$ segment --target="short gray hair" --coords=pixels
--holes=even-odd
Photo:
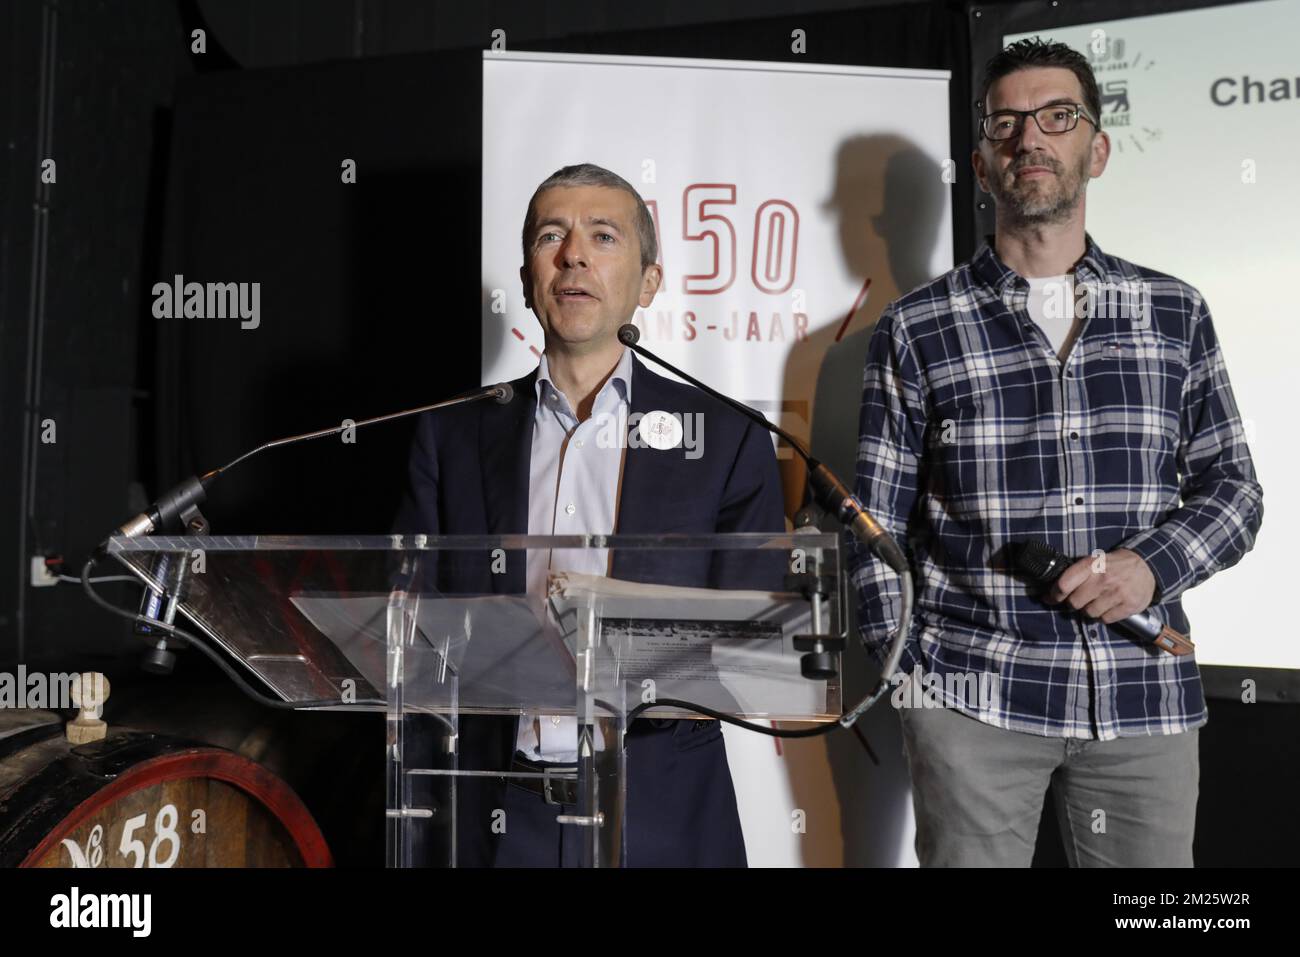
[[[641,268],[643,272],[649,266],[657,262],[658,250],[654,221],[642,197],[628,181],[609,170],[589,163],[566,166],[552,174],[538,186],[529,202],[522,232],[522,250],[526,266],[529,259],[530,238],[536,223],[535,205],[538,198],[546,190],[561,187],[597,186],[621,190],[631,195],[636,203],[635,225],[640,247]]]

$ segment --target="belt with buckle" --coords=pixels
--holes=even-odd
[[[516,755],[512,760],[511,773],[543,774],[543,777],[508,777],[509,784],[542,797],[548,804],[561,805],[576,805],[578,801],[578,784],[576,777],[577,769],[576,765],[548,765],[524,760]]]

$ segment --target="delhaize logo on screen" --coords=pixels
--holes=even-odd
[[[1126,143],[1139,154],[1145,152],[1145,145],[1160,140],[1161,128],[1142,122],[1140,96],[1133,95],[1135,90],[1140,94],[1142,84],[1137,80],[1157,63],[1139,51],[1128,57],[1125,39],[1098,28],[1093,30],[1085,52],[1096,77],[1101,95],[1101,124],[1120,152],[1124,152]]]

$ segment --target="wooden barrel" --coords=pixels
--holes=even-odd
[[[310,813],[289,786],[265,768],[233,752],[159,734],[111,727],[104,740],[73,746],[65,738],[63,720],[54,712],[0,712],[0,867],[328,867],[333,863],[328,847]]]

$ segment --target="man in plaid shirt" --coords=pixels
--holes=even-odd
[[[869,343],[861,419],[856,490],[867,508],[906,549],[917,583],[916,609],[899,672],[912,682],[895,693],[913,785],[919,857],[923,866],[1029,865],[1045,795],[1052,781],[1067,855],[1074,866],[1190,866],[1199,776],[1196,730],[1208,719],[1194,656],[1174,656],[1112,625],[1148,608],[1177,632],[1189,631],[1179,596],[1251,549],[1262,518],[1262,499],[1208,307],[1195,287],[1106,254],[1085,230],[1085,185],[1105,169],[1111,143],[1100,127],[1100,97],[1090,64],[1067,46],[1034,40],[1015,43],[989,61],[982,85],[979,146],[972,159],[980,185],[996,202],[996,232],[971,260],[887,306]],[[863,640],[882,657],[899,616],[898,579],[860,548],[852,558]],[[1010,564],[1017,545],[1041,540],[1075,560],[1047,592],[1028,586]]]

